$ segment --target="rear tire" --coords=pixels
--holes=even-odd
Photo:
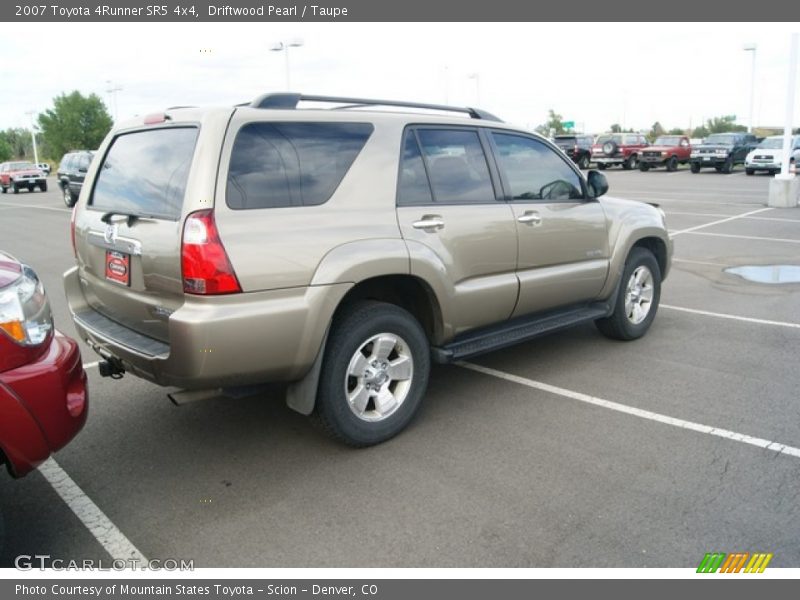
[[[699,164],[700,163],[691,163],[690,165],[690,169],[693,174],[695,174],[699,173],[701,168]]]
[[[603,163],[597,163],[597,168],[600,170],[606,170],[607,166],[607,164]]]
[[[658,263],[650,251],[641,247],[634,247],[628,256],[619,287],[613,313],[608,317],[594,321],[597,327],[606,337],[621,340],[632,340],[641,337],[646,333],[655,317],[660,299],[661,273]]]
[[[430,368],[430,347],[425,333],[417,320],[405,310],[392,304],[373,301],[362,301],[345,308],[334,318],[326,347],[320,378],[315,413],[317,418],[330,435],[346,444],[357,447],[369,446],[388,440],[402,431],[416,414],[426,391]]]
[[[745,171],[746,175],[750,176],[754,175],[755,171],[754,169],[746,168]]]
[[[585,170],[589,168],[589,162],[590,164],[589,158],[590,157],[585,154],[583,155],[582,155],[578,162],[578,166],[581,170]]]
[[[622,164],[624,170],[630,170],[636,168],[638,163],[637,157],[634,155],[630,155]]]

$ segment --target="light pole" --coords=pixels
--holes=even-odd
[[[273,45],[270,49],[270,51],[277,52],[284,52],[285,60],[285,66],[286,88],[287,92],[291,90],[290,79],[289,49],[290,48],[294,48],[301,47],[305,44],[300,39],[287,42],[279,42]]]
[[[106,90],[112,100],[114,115],[114,122],[116,125],[117,119],[117,93],[123,89],[119,84],[116,84],[109,80],[105,80],[109,87]]]
[[[477,71],[466,76],[469,79],[475,79],[476,95],[476,105],[480,105],[480,75]]]
[[[749,120],[749,125],[748,132],[753,133],[754,109],[755,77],[756,69],[756,53],[757,45],[754,43],[743,44],[743,50],[747,52],[752,52],[751,82],[750,91]]]
[[[36,136],[35,125],[33,121],[33,116],[37,112],[32,110],[25,113],[30,117],[31,121],[31,129],[32,143],[34,155],[34,164],[38,165],[38,153],[36,141]]]

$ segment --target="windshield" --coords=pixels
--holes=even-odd
[[[680,145],[681,138],[677,136],[663,136],[657,138],[654,144],[655,145],[672,146],[676,146]]]
[[[735,143],[735,135],[729,134],[714,134],[705,139],[705,144],[732,145]]]
[[[14,171],[19,170],[35,170],[36,168],[32,163],[28,162],[18,162],[9,164],[9,169]]]
[[[607,142],[612,141],[618,144],[622,144],[622,136],[617,134],[611,135],[602,135],[598,137],[595,143],[601,145]]]
[[[779,149],[783,147],[783,137],[776,137],[774,138],[768,138],[764,140],[759,144],[758,148],[773,149]]]

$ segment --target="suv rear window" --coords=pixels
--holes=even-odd
[[[186,184],[198,133],[197,128],[180,127],[148,130],[120,135],[113,141],[99,170],[90,205],[98,210],[115,211],[140,216],[160,217],[176,221],[180,216]]]
[[[373,131],[373,125],[366,123],[314,123],[278,122],[274,123],[253,123],[243,126],[236,136],[232,152],[226,188],[226,202],[231,209],[253,209],[321,205],[331,197]]]

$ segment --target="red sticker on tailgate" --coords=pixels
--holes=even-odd
[[[105,277],[109,280],[126,285],[130,285],[130,255],[114,251],[108,250],[106,253]]]

